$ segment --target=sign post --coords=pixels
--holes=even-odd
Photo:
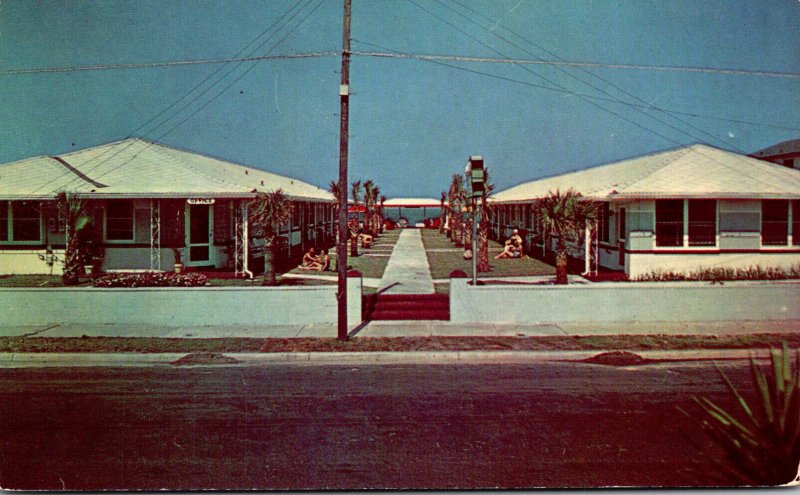
[[[465,171],[466,178],[471,190],[472,216],[472,281],[473,287],[477,287],[477,269],[478,247],[477,235],[478,233],[478,222],[480,218],[480,200],[483,195],[485,187],[485,175],[483,157],[478,155],[474,155],[469,157]]]

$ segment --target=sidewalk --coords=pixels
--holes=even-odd
[[[772,320],[764,321],[682,322],[604,322],[600,323],[516,324],[491,323],[483,324],[463,324],[446,321],[373,321],[350,327],[351,335],[358,338],[383,337],[456,336],[489,337],[507,336],[518,337],[559,336],[642,335],[708,335],[790,334],[800,332],[800,320]],[[333,324],[311,324],[305,325],[241,326],[177,326],[99,325],[50,325],[28,326],[0,326],[0,337],[126,337],[171,338],[333,338],[337,336],[337,326]]]
[[[426,364],[525,364],[539,362],[580,361],[597,355],[602,351],[590,350],[576,351],[463,351],[387,352],[292,352],[270,353],[227,353],[237,361],[229,364],[213,364],[216,366],[262,365],[266,364],[285,365],[371,365]],[[185,353],[6,353],[0,353],[0,368],[62,367],[121,366],[127,367],[169,365],[184,357]],[[710,350],[635,351],[645,360],[662,361],[673,367],[682,362],[717,360],[722,361],[755,359],[767,359],[770,355],[767,349],[748,350],[744,349],[716,349]],[[660,364],[651,362],[646,365]]]
[[[403,229],[390,257],[382,278],[378,286],[378,292],[385,294],[434,294],[434,288],[430,269],[419,229]]]

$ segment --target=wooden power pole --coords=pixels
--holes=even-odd
[[[341,68],[340,101],[340,145],[338,207],[338,231],[337,254],[338,284],[337,298],[338,302],[338,339],[343,340],[348,339],[347,296],[347,273],[348,269],[347,256],[347,241],[349,234],[347,225],[348,163],[349,104],[350,27],[351,7],[351,0],[344,0],[343,33]]]

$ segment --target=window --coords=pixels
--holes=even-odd
[[[134,210],[132,201],[122,200],[111,200],[107,202],[106,217],[106,239],[120,241],[133,241],[134,237]]]
[[[0,241],[8,241],[9,239],[8,224],[9,226],[9,213],[8,202],[4,201],[0,201]]]
[[[761,224],[762,238],[762,245],[786,245],[788,237],[788,200],[764,200],[762,203],[762,220]]]
[[[688,240],[689,246],[716,246],[716,200],[689,200],[689,213]]]
[[[40,207],[37,202],[19,201],[12,202],[4,201],[0,201],[0,242],[40,242],[42,237],[41,227],[42,223]]]
[[[597,225],[598,233],[598,237],[599,241],[604,242],[608,242],[610,233],[609,230],[609,216],[610,218],[609,203],[607,202],[599,203],[598,212],[598,227]]]
[[[793,200],[792,203],[792,223],[793,245],[800,245],[800,200]]]
[[[656,246],[683,246],[683,200],[656,200]]]

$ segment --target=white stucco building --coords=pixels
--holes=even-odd
[[[214,158],[138,139],[130,139],[56,156],[40,156],[0,165],[0,274],[60,274],[63,264],[65,228],[54,199],[60,191],[72,192],[87,202],[92,222],[96,270],[173,270],[174,250],[180,253],[185,267],[201,269],[227,270],[241,274],[246,273],[255,246],[248,226],[247,206],[256,193],[282,189],[294,206],[292,222],[281,227],[281,233],[288,241],[289,249],[301,250],[333,234],[332,194],[305,182]]]
[[[521,184],[496,194],[494,198],[497,207],[493,227],[495,236],[504,237],[515,227],[522,229],[529,244],[529,250],[543,249],[546,238],[535,203],[551,191],[573,189],[589,200],[598,202],[601,214],[597,227],[590,235],[590,245],[573,243],[572,255],[587,260],[587,268],[591,270],[597,265],[614,270],[623,270],[631,278],[659,271],[688,272],[704,268],[790,267],[800,264],[800,170],[794,169],[704,145],[695,145],[653,154]]]

